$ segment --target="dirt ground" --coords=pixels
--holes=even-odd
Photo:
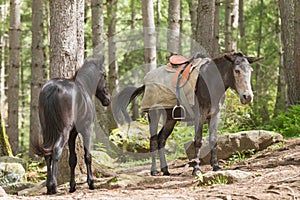
[[[195,179],[191,174],[192,168],[188,168],[184,167],[188,160],[176,160],[169,163],[171,176],[167,177],[162,176],[154,177],[150,176],[148,172],[150,168],[149,166],[139,166],[121,171],[117,171],[119,177],[130,176],[126,185],[109,185],[110,182],[117,181],[111,178],[100,178],[96,180],[96,190],[88,190],[87,185],[82,179],[77,186],[77,191],[72,194],[68,193],[68,185],[59,186],[59,194],[50,196],[45,195],[46,190],[45,187],[33,196],[22,196],[10,195],[4,199],[37,200],[82,199],[135,199],[139,200],[144,199],[226,199],[261,199],[265,200],[272,199],[294,199],[292,200],[300,199],[300,139],[286,140],[283,146],[272,148],[256,153],[244,161],[229,165],[225,170],[239,170],[253,173],[252,177],[227,184],[218,184],[207,186],[199,186],[199,180]],[[202,166],[201,168],[204,173],[211,171],[210,166]],[[221,161],[221,166],[227,165]]]

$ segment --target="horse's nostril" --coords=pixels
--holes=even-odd
[[[243,98],[246,100],[251,96],[243,95]]]

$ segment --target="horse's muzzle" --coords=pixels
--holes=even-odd
[[[240,102],[243,104],[248,104],[252,102],[253,98],[253,94],[250,92],[244,92],[244,93],[240,95]]]

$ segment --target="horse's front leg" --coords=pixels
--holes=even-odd
[[[149,127],[150,131],[150,150],[152,161],[151,168],[150,174],[153,176],[159,175],[158,174],[156,166],[156,157],[158,149],[158,134],[157,134],[159,118],[158,111],[156,110],[150,110],[148,114]]]
[[[194,168],[192,174],[194,175],[201,174],[200,165],[200,151],[202,144],[202,139],[203,127],[203,123],[204,123],[202,119],[197,119],[199,120],[195,120],[195,135],[194,139],[195,155],[195,163]]]
[[[70,137],[68,142],[69,148],[69,153],[70,151],[69,158],[69,164],[71,173],[70,180],[70,188],[69,192],[75,192],[76,190],[75,173],[75,168],[77,164],[77,158],[75,149],[76,145],[76,138],[78,134],[74,127],[70,135]]]
[[[218,122],[220,114],[218,113],[214,115],[210,118],[209,122],[209,144],[211,152],[211,158],[210,163],[213,169],[213,171],[216,171],[221,169],[218,164],[217,155],[217,149],[216,151],[217,143],[217,138]]]
[[[91,137],[92,129],[90,126],[84,133],[82,133],[84,145],[84,149],[85,153],[84,157],[87,170],[87,182],[89,186],[89,190],[90,188],[91,190],[95,189],[94,184],[94,180],[92,174],[92,170],[91,166],[92,162],[92,156],[90,152]]]

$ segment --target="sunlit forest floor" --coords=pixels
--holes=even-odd
[[[257,153],[244,160],[221,161],[224,171],[231,171],[229,170],[248,172],[252,173],[252,176],[231,181],[223,179],[213,181],[202,184],[200,180],[191,175],[192,167],[186,168],[187,159],[177,159],[169,162],[171,176],[162,176],[152,177],[149,173],[150,165],[147,164],[115,170],[117,175],[114,177],[96,179],[96,190],[88,190],[84,179],[80,179],[77,187],[77,191],[72,194],[68,193],[68,183],[59,187],[59,194],[50,196],[45,195],[46,188],[44,188],[33,196],[23,196],[9,195],[3,199],[19,199],[24,200],[28,199],[32,200],[37,199],[117,199],[273,199],[300,199],[300,137],[299,139],[287,140],[281,145],[274,145],[263,151]],[[207,173],[211,171],[211,166],[201,166],[203,173]]]

